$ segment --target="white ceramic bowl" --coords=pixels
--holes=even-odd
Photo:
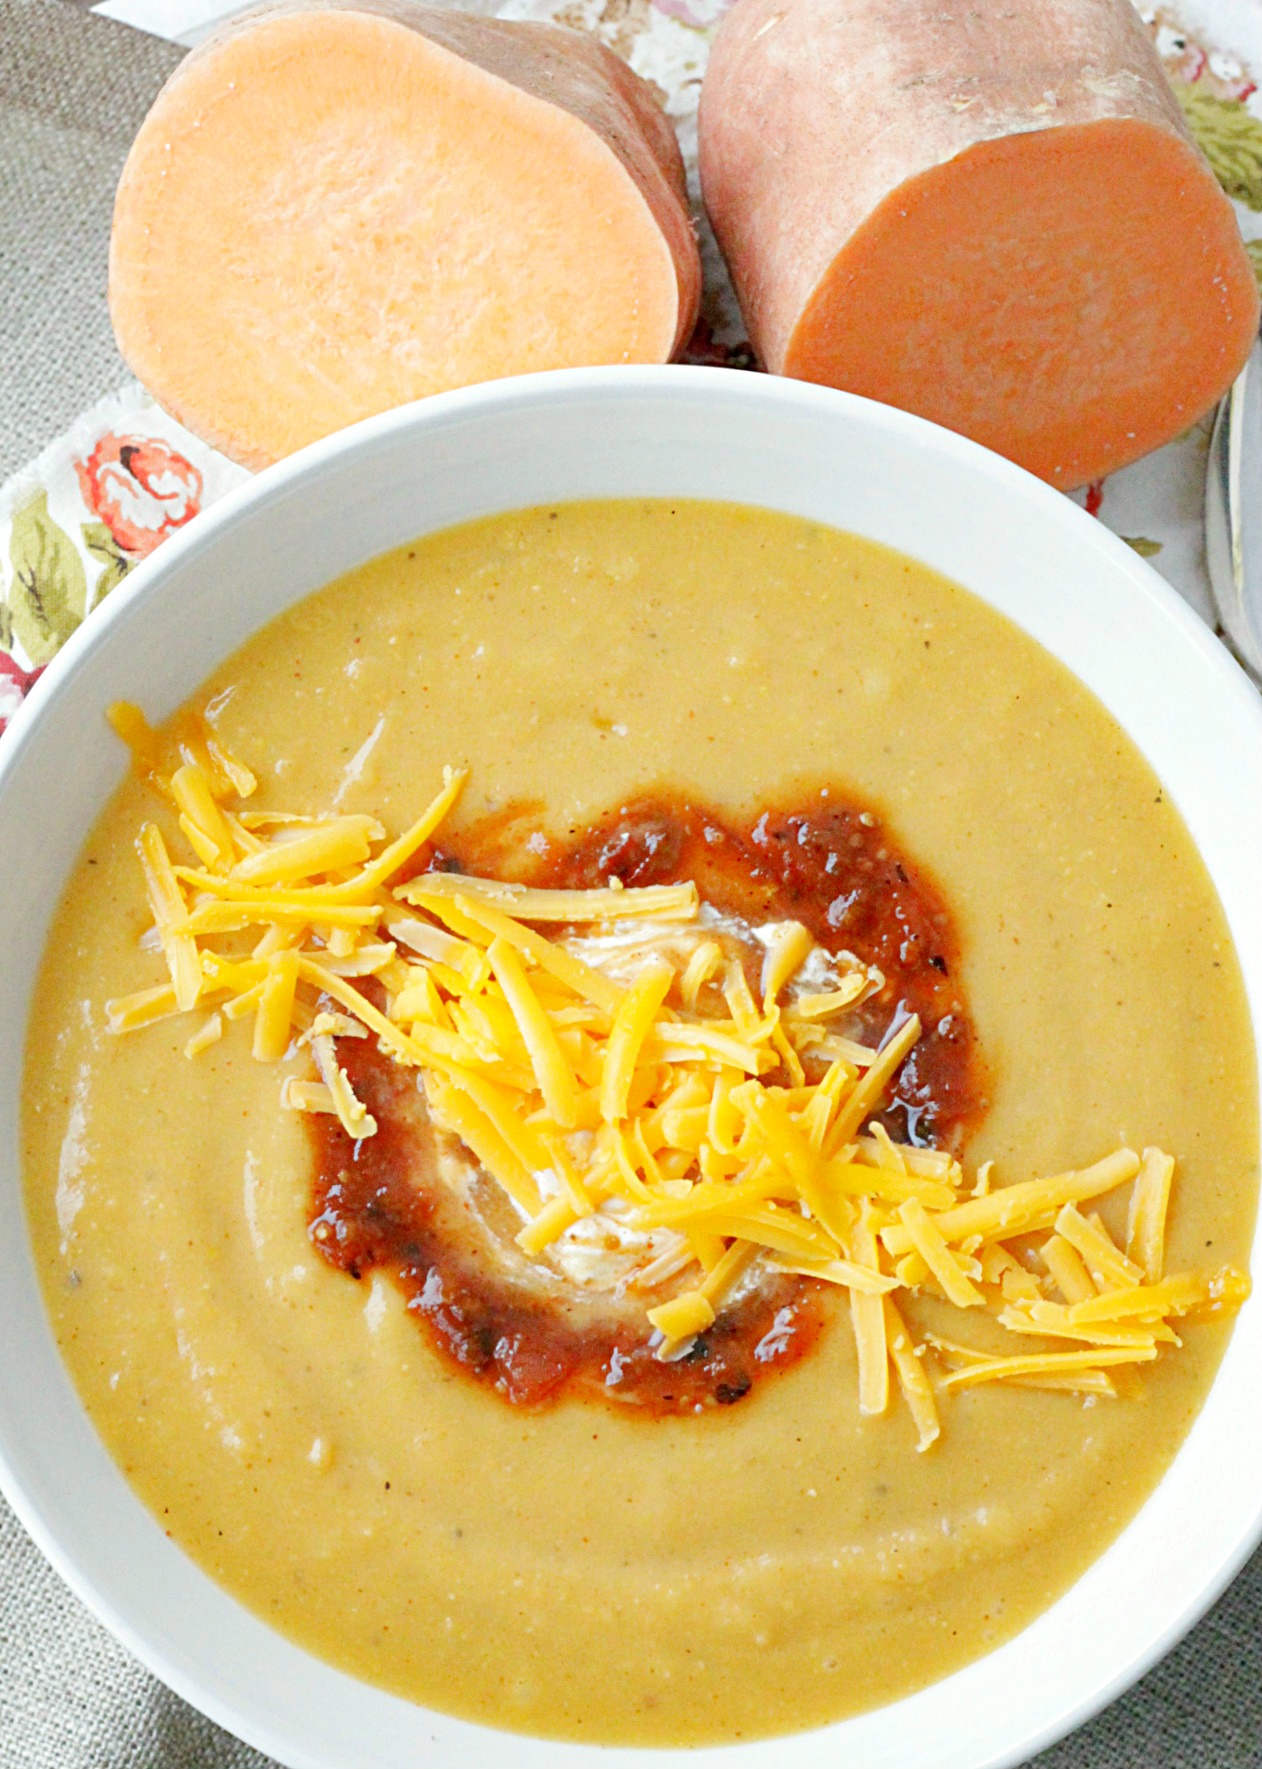
[[[352,1680],[287,1643],[213,1584],[164,1535],[107,1456],[73,1391],[47,1325],[28,1246],[18,1179],[18,1107],[27,1004],[51,911],[88,827],[125,765],[102,720],[108,702],[125,696],[164,716],[257,627],[338,574],[414,536],[477,516],[546,501],[613,495],[713,497],[794,512],[886,542],[929,563],[1003,611],[1071,667],[1139,744],[1186,819],[1219,890],[1246,978],[1255,1028],[1262,1021],[1262,701],[1187,606],[1127,547],[1056,492],[972,443],[882,405],[798,383],[706,369],[572,371],[491,384],[393,412],[320,443],[265,473],[196,521],[133,574],[47,670],[0,753],[0,1471],[8,1497],[49,1558],[88,1605],[165,1682],[220,1723],[294,1769],[394,1769],[512,1763],[518,1769],[596,1764],[597,1749],[529,1740],[436,1715]],[[1160,1487],[1112,1548],[1048,1613],[992,1655],[892,1706],[795,1738],[690,1753],[690,1764],[785,1769],[993,1769],[1018,1762],[1090,1715],[1144,1671],[1208,1606],[1262,1535],[1262,1301],[1245,1306],[1206,1406]],[[677,1760],[671,1752],[623,1751],[633,1765]]]

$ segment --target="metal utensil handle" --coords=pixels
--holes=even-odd
[[[1206,489],[1206,529],[1207,561],[1216,604],[1223,626],[1242,659],[1256,672],[1262,675],[1262,343],[1256,341],[1246,365],[1220,407],[1214,427]]]

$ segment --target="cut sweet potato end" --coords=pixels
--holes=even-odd
[[[249,466],[260,466],[364,416],[428,394],[533,369],[668,359],[679,323],[679,286],[672,254],[634,180],[608,144],[569,112],[520,90],[400,24],[370,14],[335,11],[270,16],[230,37],[176,75],[143,125],[120,183],[111,253],[111,310],[121,350],[141,381],[188,426]]]
[[[1197,154],[1173,133],[1143,121],[1109,120],[987,140],[909,181],[885,200],[831,263],[791,336],[781,372],[854,391],[921,415],[988,445],[1065,490],[1124,466],[1181,433],[1219,398],[1242,367],[1258,325],[1258,297],[1233,212]]]

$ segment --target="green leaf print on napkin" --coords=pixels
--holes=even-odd
[[[81,530],[84,546],[89,554],[103,563],[103,569],[96,583],[93,601],[94,608],[118,585],[136,562],[122,553],[105,522],[84,523]]]
[[[1260,290],[1262,290],[1262,238],[1245,242],[1245,250],[1251,261]]]
[[[1262,123],[1249,112],[1241,100],[1221,98],[1197,86],[1175,81],[1175,93],[1193,135],[1226,193],[1255,211],[1262,211]]]
[[[83,619],[86,603],[86,581],[83,563],[69,536],[54,522],[48,512],[46,491],[42,489],[16,512],[11,522],[10,557],[13,574],[6,593],[10,626],[33,668],[48,663]]]

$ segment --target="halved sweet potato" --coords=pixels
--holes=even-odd
[[[757,353],[772,371],[845,388],[918,413],[985,443],[1066,489],[1122,466],[1181,432],[1218,398],[1241,368],[1258,325],[1258,295],[1231,207],[1192,141],[1131,0],[1016,0],[964,9],[880,0],[739,0],[719,31],[703,87],[699,134],[703,193]]]
[[[676,138],[648,87],[599,43],[558,27],[451,14],[399,0],[268,7],[235,21],[192,53],[160,94],[125,164],[116,202],[110,269],[111,313],[122,354],[155,397],[193,430],[248,466],[260,466],[354,420],[429,393],[538,368],[668,360],[692,333],[701,279]]]

